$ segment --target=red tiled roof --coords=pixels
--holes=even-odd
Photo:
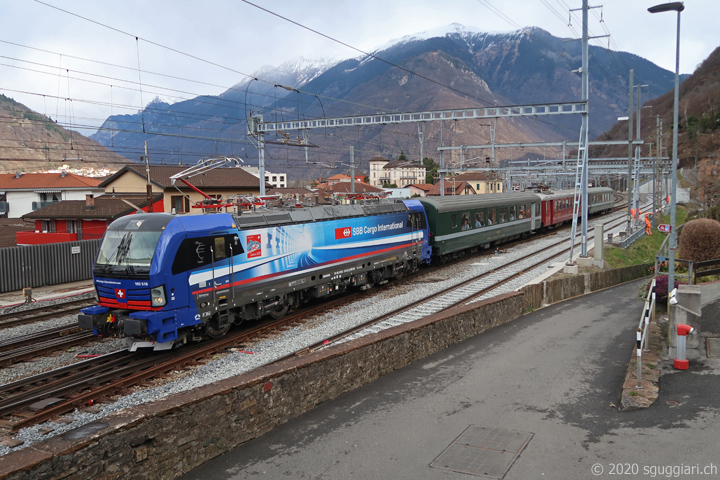
[[[259,179],[241,168],[217,168],[201,174],[187,178],[188,182],[201,189],[221,188],[226,189],[231,188],[260,189]],[[190,167],[184,166],[150,165],[150,179],[152,183],[164,189],[172,188],[172,182],[170,177]],[[103,181],[100,186],[104,188],[114,180],[127,172],[138,175],[142,178],[146,177],[144,165],[126,165],[115,174]],[[181,181],[176,181],[176,185],[182,189],[188,188]],[[272,185],[266,184],[266,187],[272,188]]]
[[[102,179],[90,177],[85,177],[69,173],[63,175],[60,173],[30,173],[26,174],[20,174],[19,178],[16,174],[0,174],[0,190],[23,189],[45,189],[49,188],[62,190],[71,189],[81,189],[96,188],[100,186]]]
[[[426,192],[431,190],[434,186],[433,184],[428,184],[424,183],[426,184],[412,184],[407,186],[410,187],[415,187],[422,190],[426,191]]]

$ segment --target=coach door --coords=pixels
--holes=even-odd
[[[536,216],[538,205],[536,202],[532,202],[531,205],[531,230],[535,230],[536,228]]]

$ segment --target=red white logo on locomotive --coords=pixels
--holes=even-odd
[[[349,227],[342,227],[344,228],[339,228],[335,229],[335,239],[339,239],[350,238],[352,235],[352,229]]]
[[[117,298],[121,300],[125,300],[126,296],[126,290],[124,289],[115,289],[115,294]]]

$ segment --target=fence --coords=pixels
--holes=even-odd
[[[641,238],[645,236],[645,231],[643,228],[639,228],[630,235],[624,238],[621,242],[621,248],[626,249],[636,241]]]
[[[0,293],[19,290],[26,287],[37,287],[84,280],[92,278],[92,268],[100,243],[99,239],[40,245],[20,246],[0,249]]]

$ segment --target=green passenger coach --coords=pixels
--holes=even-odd
[[[540,196],[530,193],[505,193],[443,197],[426,197],[418,199],[426,210],[430,231],[435,233],[430,238],[434,256],[441,257],[468,249],[474,250],[478,247],[487,248],[525,235],[540,228]]]

